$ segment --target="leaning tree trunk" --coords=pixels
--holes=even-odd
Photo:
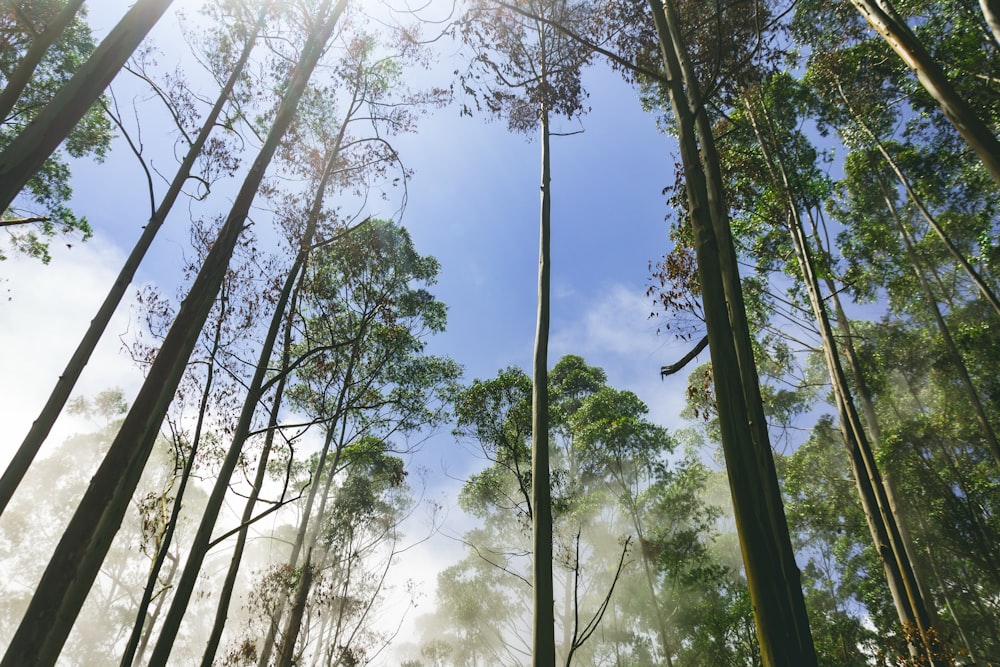
[[[744,104],[772,183],[785,195],[788,218],[787,226],[804,285],[820,334],[822,350],[838,412],[845,445],[867,523],[887,580],[902,628],[911,626],[917,629],[921,645],[909,644],[911,654],[916,658],[922,653],[930,665],[943,664],[939,657],[938,642],[931,629],[931,615],[920,588],[889,502],[884,482],[852,396],[840,358],[830,320],[824,304],[819,280],[798,206],[798,199],[781,157],[782,151],[767,110],[761,101],[761,112],[767,127],[767,139],[753,101],[748,94]],[[773,153],[770,147],[772,142],[776,145]]]
[[[219,349],[224,320],[224,314],[220,312],[209,356],[209,361],[197,419],[187,459],[181,473],[180,480],[172,510],[149,570],[146,584],[141,597],[132,631],[120,662],[120,667],[130,667],[136,659],[141,659],[145,644],[148,642],[155,616],[149,618],[145,634],[143,629],[147,622],[148,610],[159,582],[159,574],[166,559],[177,527],[184,498],[198,452],[214,379],[215,365],[215,358]],[[156,609],[157,615],[162,605],[158,605]],[[176,569],[176,559],[171,575]],[[225,299],[225,289],[221,295]]]
[[[216,127],[218,119],[244,69],[266,17],[268,3],[263,7],[252,32],[226,83],[185,156],[161,202],[149,220],[124,265],[38,416],[0,480],[0,515],[3,512],[56,421],[134,276],[141,262],[191,174],[192,169],[211,133]]]
[[[294,650],[298,634],[298,630],[302,622],[314,572],[311,562],[311,549],[307,553],[306,560],[301,570],[300,580],[296,598],[291,611],[289,622],[290,632],[286,634],[279,650],[278,667],[291,667],[294,663]]]
[[[83,117],[111,82],[124,64],[169,6],[173,0],[138,0],[95,50],[90,57],[33,120],[0,154],[0,212],[5,211],[30,178],[34,176],[59,145]]]
[[[147,377],[108,452],[58,544],[0,667],[54,664],[121,523],[188,360],[217,295],[248,214],[267,167],[296,112],[299,100],[347,1],[340,0],[322,28],[311,34],[295,67],[269,133],[240,190],[232,208],[165,339]]]
[[[934,99],[962,137],[975,152],[988,172],[1000,183],[1000,141],[966,101],[957,92],[942,68],[926,50],[887,0],[851,0],[853,5],[913,72],[923,87]]]
[[[70,0],[46,26],[42,32],[34,37],[27,51],[14,70],[7,78],[6,83],[0,94],[0,121],[5,120],[9,117],[25,87],[28,85],[35,70],[49,48],[63,33],[72,22],[85,0]]]
[[[949,252],[993,309],[996,314],[1000,317],[1000,301],[992,289],[959,249],[927,208],[923,201],[885,145],[875,132],[853,108],[847,96],[838,82],[838,93],[855,122],[878,150],[905,190],[910,200],[927,223],[946,247]]]
[[[718,160],[711,131],[681,36],[676,15],[671,5],[649,0],[669,81],[668,92],[677,124],[704,307],[720,423],[737,528],[753,606],[762,659],[765,666],[807,667],[817,664],[797,569],[787,528],[763,414],[733,248],[729,234]]]
[[[916,253],[908,231],[893,201],[887,185],[873,164],[873,172],[881,188],[887,208],[897,227],[897,231],[924,296],[927,307],[931,313],[944,343],[946,349],[976,417],[980,424],[983,436],[996,463],[1000,467],[1000,443],[964,361],[953,338]]]
[[[274,403],[271,409],[268,428],[251,492],[246,501],[239,531],[228,571],[220,592],[216,616],[202,660],[203,667],[210,667],[219,646],[249,529],[255,506],[265,480],[267,463],[273,443],[274,433],[277,427],[278,413],[285,384],[291,346],[292,319],[297,299],[293,296],[287,317],[285,341],[282,350],[282,370],[276,386]],[[346,120],[341,126],[317,186],[297,255],[286,281],[286,286],[300,275],[311,250],[327,187],[335,171],[346,126]]]

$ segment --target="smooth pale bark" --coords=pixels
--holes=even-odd
[[[553,667],[556,663],[554,617],[554,590],[552,566],[552,519],[549,456],[549,424],[547,350],[549,333],[550,305],[550,233],[551,211],[549,134],[549,111],[544,103],[541,110],[541,195],[537,323],[533,360],[532,425],[533,585],[534,618],[532,640],[532,663],[534,667]]]
[[[231,95],[237,81],[242,74],[266,15],[266,6],[261,11],[254,29],[198,134],[192,143],[158,207],[152,215],[109,291],[31,428],[0,479],[0,514],[2,514],[57,419],[133,278],[146,253],[189,178],[193,167]]]
[[[49,48],[72,22],[85,0],[69,0],[42,32],[33,39],[27,51],[14,70],[7,78],[6,84],[0,94],[0,120],[7,119],[10,115],[24,89],[30,81],[35,70]]]
[[[941,67],[926,50],[887,0],[851,0],[852,4],[913,72],[922,86],[934,99],[962,137],[978,156],[983,165],[996,181],[1000,184],[1000,142],[992,131],[978,116],[966,100],[959,95]]]
[[[886,493],[886,488],[851,393],[822,294],[820,283],[798,206],[798,200],[783,162],[779,144],[772,153],[768,137],[774,138],[773,125],[762,101],[759,112],[755,102],[748,93],[744,101],[750,121],[772,182],[785,196],[787,207],[787,226],[798,265],[820,335],[822,350],[837,408],[844,442],[870,533],[884,570],[901,626],[917,628],[922,645],[909,644],[911,653],[915,658],[922,652],[929,665],[944,665],[938,658],[937,641],[929,632],[932,625],[928,607],[917,583],[908,552],[905,548]]]
[[[293,118],[303,91],[347,2],[341,0],[324,26],[309,36],[297,66],[293,69],[270,131],[237,196],[233,206],[174,321],[122,426],[57,546],[0,667],[54,664],[124,517],[169,406],[225,276],[231,258],[268,165]]]
[[[979,2],[984,18],[995,40],[1000,44],[1000,0],[979,0]]]
[[[97,100],[148,33],[170,5],[173,0],[138,0],[95,50],[91,56],[34,119],[0,154],[0,212],[6,211],[26,183],[41,167]]]
[[[817,665],[802,594],[799,572],[792,552],[760,400],[736,265],[727,220],[718,161],[709,125],[686,53],[673,7],[649,0],[669,82],[667,88],[678,131],[705,314],[722,438],[739,537],[753,608],[763,664],[767,666],[806,667]]]

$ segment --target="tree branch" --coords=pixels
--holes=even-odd
[[[693,349],[686,354],[677,362],[673,364],[665,366],[661,366],[660,372],[661,378],[663,378],[674,374],[681,370],[699,354],[704,350],[708,343],[708,338],[706,335],[697,343]]]

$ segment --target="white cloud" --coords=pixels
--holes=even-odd
[[[21,257],[12,257],[0,264],[0,273],[3,277],[2,290],[6,300],[0,303],[0,348],[5,352],[0,358],[0,420],[8,434],[0,448],[0,464],[6,465],[37,415],[124,262],[124,256],[119,249],[96,239],[69,249],[53,243],[53,259],[49,265]],[[92,396],[104,390],[119,387],[131,398],[141,381],[141,373],[121,351],[120,335],[128,331],[132,289],[112,320],[104,338],[98,346],[74,391],[73,396]],[[56,445],[72,433],[93,427],[77,418],[65,415],[57,423],[48,442]]]
[[[656,326],[649,318],[652,306],[641,290],[630,288],[620,283],[613,283],[603,289],[577,319],[567,322],[556,322],[549,356],[553,363],[564,354],[577,354],[583,356],[589,364],[599,366],[607,372],[609,384],[615,388],[632,390],[649,406],[651,420],[671,428],[681,426],[679,414],[684,405],[688,369],[665,380],[659,379],[660,366],[676,361],[690,348],[669,336],[656,334]],[[705,352],[699,362],[708,358]]]

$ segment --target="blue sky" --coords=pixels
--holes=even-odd
[[[558,123],[561,131],[585,130],[581,135],[553,138],[552,317],[550,364],[570,352],[606,369],[612,386],[634,390],[650,407],[653,419],[669,427],[678,426],[686,373],[661,383],[658,368],[681,357],[687,345],[656,334],[657,323],[647,318],[653,306],[644,295],[650,262],[667,249],[666,205],[661,190],[673,180],[674,141],[657,130],[654,117],[640,110],[637,92],[602,65],[585,72],[591,110],[578,121]],[[535,325],[539,190],[539,142],[507,132],[505,123],[460,117],[457,103],[424,118],[417,133],[395,142],[406,165],[415,171],[403,220],[420,252],[437,257],[443,267],[435,292],[449,307],[449,330],[431,343],[431,352],[450,355],[466,367],[467,379],[491,376],[506,365],[530,366]],[[145,181],[126,147],[119,141],[104,165],[76,164],[74,207],[87,216],[95,231],[93,240],[68,248],[56,241],[50,266],[16,257],[0,264],[0,276],[9,301],[0,304],[0,343],[7,352],[0,362],[0,417],[10,433],[0,451],[0,463],[5,463],[32,421],[148,216]],[[116,338],[136,326],[134,304],[125,303],[76,392],[87,396],[117,385],[133,396],[142,379]],[[411,463],[431,470],[429,497],[454,498],[459,479],[481,466],[445,429],[427,442]],[[165,226],[137,280],[174,293],[188,236],[188,217],[181,203]],[[158,123],[144,120],[142,138],[153,163],[170,174],[174,163],[169,137]],[[436,541],[411,554],[411,569],[425,570],[428,586],[436,566],[460,552],[453,543]],[[157,29],[157,43],[166,54],[165,66],[185,48],[175,37],[176,19],[169,15]],[[90,10],[95,31],[107,30],[127,2],[103,0]],[[462,64],[448,47],[428,79],[447,86],[447,75]],[[65,419],[52,437],[53,443],[87,424]],[[389,216],[395,207],[377,202],[367,213]],[[451,534],[459,532],[462,524],[453,508]]]

